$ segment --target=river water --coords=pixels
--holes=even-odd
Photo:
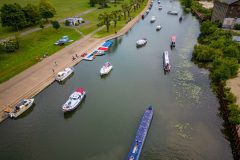
[[[191,62],[191,53],[199,33],[199,23],[192,15],[186,14],[181,24],[176,16],[167,15],[167,10],[177,10],[182,12],[179,3],[175,1],[171,2],[167,1],[162,1],[163,10],[159,11],[155,0],[152,10],[147,17],[136,24],[125,36],[113,40],[114,43],[108,54],[102,57],[98,57],[92,62],[82,62],[76,66],[74,75],[62,85],[55,82],[40,93],[35,98],[35,106],[16,120],[6,120],[0,126],[0,160],[42,160],[53,159],[64,160],[68,159],[89,160],[121,160],[126,159],[140,119],[147,106],[152,105],[154,109],[154,116],[140,159],[146,160],[233,160],[229,141],[225,138],[222,118],[219,115],[219,104],[215,94],[211,91],[208,71],[199,68]],[[87,95],[83,103],[73,113],[63,115],[61,108],[69,96],[77,87],[84,87],[87,91]],[[162,54],[167,49],[169,52],[172,69],[169,74],[164,74],[162,67]],[[100,68],[106,61],[110,61],[115,67],[108,76],[100,79],[99,72]],[[145,47],[137,49],[135,45],[136,41],[145,36],[149,41]],[[169,46],[171,35],[176,35],[177,39],[176,48],[171,51]],[[153,14],[158,19],[152,25],[149,21]],[[156,28],[158,24],[162,25],[162,30],[156,33]]]

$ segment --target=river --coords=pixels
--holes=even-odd
[[[161,1],[163,8],[160,12],[157,8],[157,3],[155,0],[153,8],[145,19],[138,22],[125,36],[113,40],[114,44],[107,55],[97,58],[90,62],[84,61],[75,66],[75,74],[63,84],[54,83],[35,96],[35,106],[16,120],[9,119],[0,124],[0,160],[43,160],[51,159],[64,160],[68,159],[89,160],[121,160],[126,159],[140,119],[147,106],[152,105],[154,109],[154,116],[140,159],[145,160],[232,160],[233,156],[229,142],[224,134],[223,120],[219,115],[219,102],[210,87],[209,73],[204,69],[199,68],[191,62],[191,54],[199,33],[199,22],[190,14],[185,15],[181,24],[178,20],[178,16],[167,15],[167,10],[177,10],[182,12],[179,2]],[[64,114],[61,109],[68,97],[77,87],[84,87],[87,91],[87,95],[83,103],[73,112],[69,114]],[[169,51],[172,68],[170,73],[164,74],[162,66],[162,54],[165,49]],[[115,67],[108,76],[100,79],[99,72],[100,68],[106,61],[110,61]],[[149,40],[145,47],[137,49],[135,45],[136,41],[144,36]],[[177,36],[176,48],[171,51],[169,45],[172,34]],[[151,25],[150,20],[152,15],[156,16],[157,21]],[[161,31],[155,32],[158,24],[162,25]]]

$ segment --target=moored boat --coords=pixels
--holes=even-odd
[[[140,155],[149,129],[153,116],[153,108],[150,106],[149,106],[144,113],[142,117],[137,131],[129,153],[128,156],[128,160],[138,160]]]
[[[141,47],[147,44],[147,39],[145,38],[143,38],[139,40],[136,42],[136,47]]]
[[[110,62],[106,62],[102,67],[100,70],[100,74],[101,76],[104,75],[108,74],[112,69],[113,67]]]
[[[158,10],[162,10],[162,6],[158,6]]]
[[[176,46],[176,36],[172,36],[171,39],[171,44],[170,45],[171,49]]]
[[[15,107],[12,112],[9,112],[9,117],[12,118],[16,118],[32,106],[34,102],[34,101],[33,97],[32,99],[24,99],[18,103]]]
[[[170,71],[171,67],[168,54],[168,51],[164,51],[163,56],[163,67],[164,71]]]
[[[154,16],[152,16],[150,20],[151,23],[154,23],[156,21],[156,17]]]
[[[72,93],[67,101],[62,107],[63,112],[68,112],[73,110],[77,108],[85,96],[86,94],[86,90],[83,88],[77,88],[75,92]]]
[[[157,26],[156,27],[157,32],[158,31],[161,30],[162,27],[159,25]]]
[[[167,14],[174,15],[178,15],[178,11],[168,11]]]
[[[58,72],[58,73],[55,79],[57,79],[55,80],[59,82],[63,81],[68,77],[74,72],[74,69],[71,67],[67,68],[66,68],[62,71]]]

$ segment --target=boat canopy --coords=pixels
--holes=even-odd
[[[107,51],[109,49],[106,47],[99,47],[98,50],[101,51]]]
[[[84,91],[85,93],[85,89],[83,88],[78,88],[77,87],[76,92],[77,92],[81,93],[82,95]]]
[[[171,39],[172,42],[176,42],[176,36],[172,36]]]

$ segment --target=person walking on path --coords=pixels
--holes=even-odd
[[[55,71],[52,67],[52,69],[54,75]]]
[[[54,62],[55,66],[57,66],[57,62],[56,61]]]

